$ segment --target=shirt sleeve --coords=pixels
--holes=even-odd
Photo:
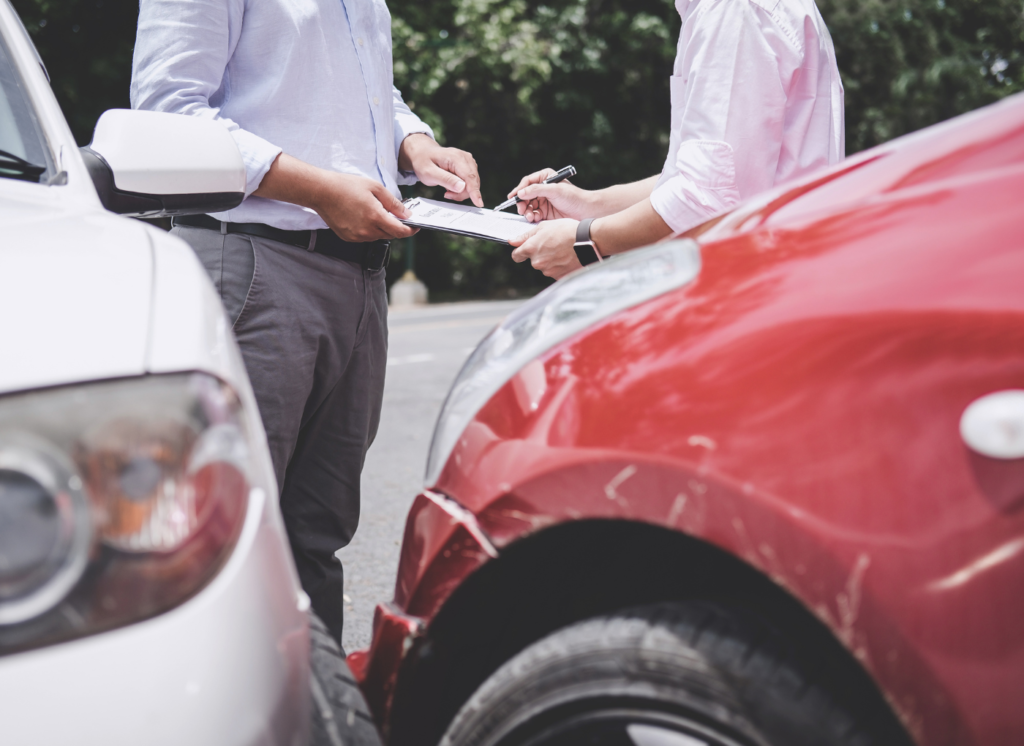
[[[406,103],[400,91],[393,85],[393,99],[395,115],[395,152],[396,162],[398,162],[400,149],[403,142],[409,135],[422,133],[428,135],[431,139],[435,139],[432,129],[415,114]],[[413,173],[399,170],[397,182],[400,185],[409,185],[417,183],[417,179]]]
[[[282,149],[246,130],[230,119],[223,116],[211,100],[223,98],[226,68],[241,31],[245,0],[141,0],[130,93],[132,108],[197,116],[222,121],[231,133],[241,153],[247,172],[246,197],[255,191]]]
[[[767,12],[749,0],[711,2],[695,20],[690,37],[677,60],[673,81],[673,141],[679,143],[675,163],[668,163],[651,197],[652,206],[674,231],[685,231],[773,185],[781,152],[787,99],[784,78],[795,57],[791,42],[782,35]]]

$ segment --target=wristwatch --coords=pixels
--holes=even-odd
[[[574,246],[575,253],[581,264],[585,266],[597,262],[603,261],[603,258],[591,237],[590,228],[595,219],[589,218],[581,221],[578,226]]]

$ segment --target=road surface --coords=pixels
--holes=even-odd
[[[498,322],[522,301],[501,301],[448,304],[391,312],[389,322],[390,336],[388,368],[381,423],[376,440],[368,454],[362,481],[362,512],[360,526],[351,545],[338,552],[346,571],[346,616],[343,641],[346,652],[369,646],[373,612],[377,603],[392,598],[405,517],[414,497],[421,488],[426,457],[435,421],[451,382],[474,347]]]

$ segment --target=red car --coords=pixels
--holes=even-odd
[[[390,744],[667,746],[946,745],[1020,746],[1024,739],[1024,97],[1020,96],[856,156],[817,178],[776,191],[681,237],[575,273],[516,311],[476,349],[451,390],[434,434],[425,489],[409,516],[394,599],[377,610],[372,648],[349,658]]]

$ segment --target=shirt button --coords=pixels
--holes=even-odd
[[[357,38],[357,43],[361,48],[364,44],[364,42],[362,38]]]
[[[379,105],[379,98],[375,96],[373,99],[373,103],[376,105]]]

